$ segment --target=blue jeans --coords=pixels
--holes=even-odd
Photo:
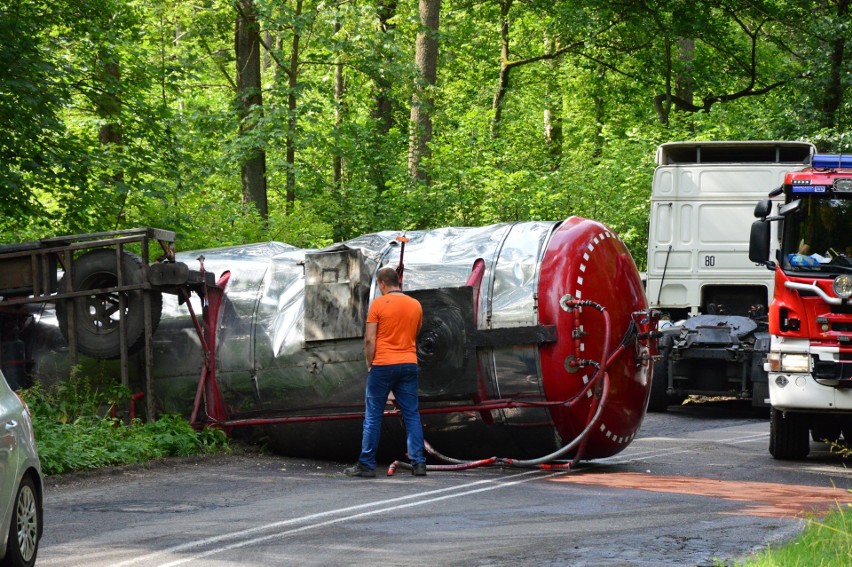
[[[376,455],[380,439],[383,415],[389,393],[393,392],[397,404],[402,413],[407,436],[407,447],[409,459],[412,464],[425,463],[423,430],[418,408],[418,387],[419,369],[416,364],[398,364],[394,365],[373,366],[367,377],[366,394],[365,398],[366,408],[363,427],[362,442],[362,449],[358,462],[363,466],[373,470],[376,466]]]

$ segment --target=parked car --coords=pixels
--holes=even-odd
[[[0,540],[0,567],[31,567],[35,564],[38,547],[43,528],[43,482],[32,423],[28,408],[10,387],[0,371],[0,520],[0,534],[5,534]]]

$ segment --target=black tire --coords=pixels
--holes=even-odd
[[[772,407],[770,414],[770,439],[769,450],[774,459],[785,460],[800,460],[806,458],[809,452],[809,428],[807,419],[805,415],[793,412],[783,412]]]
[[[840,439],[842,432],[842,426],[839,420],[836,420],[831,417],[826,416],[816,419],[811,426],[811,438],[816,442],[827,443],[835,443]]]
[[[654,363],[650,393],[647,411],[652,412],[666,412],[671,402],[671,400],[667,393],[668,385],[668,360],[667,356],[662,356],[659,360]]]
[[[96,359],[113,359],[121,357],[119,311],[119,292],[112,292],[74,298],[75,327],[78,352]],[[115,249],[96,249],[84,254],[74,261],[73,276],[73,291],[108,289],[118,285],[118,274]],[[137,352],[144,344],[145,321],[143,290],[124,291],[125,305],[125,324],[128,353]],[[141,258],[128,252],[123,252],[121,262],[122,276],[124,285],[133,285],[143,283],[145,266]],[[158,325],[162,310],[162,295],[158,292],[150,292],[152,331]],[[59,301],[56,307],[57,318],[64,336],[68,339],[68,310],[66,301]],[[59,283],[59,292],[65,292],[65,277]]]
[[[40,505],[34,483],[29,476],[23,478],[19,486],[13,503],[11,520],[7,538],[6,555],[0,560],[0,564],[4,567],[32,567],[36,561],[39,541],[43,526],[42,509]]]

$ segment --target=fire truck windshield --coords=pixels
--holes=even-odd
[[[782,245],[783,268],[790,271],[819,272],[827,273],[852,272],[852,194],[801,195],[801,207],[784,219],[784,233]]]

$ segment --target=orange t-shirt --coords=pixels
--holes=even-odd
[[[391,292],[375,299],[370,306],[367,317],[367,323],[377,323],[377,330],[375,355],[371,364],[378,365],[389,365],[394,364],[417,363],[416,340],[422,321],[422,307],[417,300],[400,292]]]

